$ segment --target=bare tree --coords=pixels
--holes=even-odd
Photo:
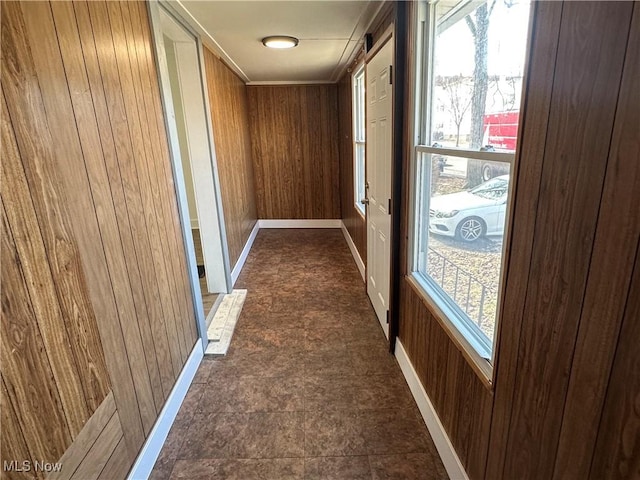
[[[484,118],[486,105],[486,100],[489,83],[488,72],[488,33],[490,18],[497,0],[493,0],[489,3],[484,3],[475,10],[474,18],[470,15],[465,16],[465,20],[474,40],[474,64],[471,112],[471,125],[470,148],[474,149],[482,146]],[[469,160],[467,170],[468,186],[472,187],[482,182],[482,161]]]
[[[461,125],[471,104],[472,97],[468,93],[469,79],[460,75],[455,76],[439,77],[436,78],[436,85],[442,88],[447,93],[448,101],[446,107],[451,114],[456,127],[456,147],[459,147]]]

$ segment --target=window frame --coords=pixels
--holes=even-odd
[[[364,218],[366,214],[366,206],[360,201],[366,197],[366,107],[365,94],[366,90],[365,67],[365,63],[363,62],[356,67],[352,76],[352,131],[353,143],[352,147],[353,155],[353,169],[354,205],[358,213]],[[360,145],[362,152],[361,164],[359,161],[358,151]],[[362,89],[361,96],[359,90],[359,84]],[[357,81],[360,77],[362,80],[361,84]]]
[[[415,65],[412,94],[413,101],[412,136],[413,144],[409,161],[409,230],[408,253],[406,260],[407,278],[413,288],[423,299],[447,333],[459,347],[486,385],[491,386],[493,377],[499,326],[502,319],[502,299],[504,292],[509,240],[511,236],[513,201],[516,179],[516,159],[518,145],[515,152],[474,150],[462,148],[430,146],[434,85],[434,51],[436,28],[435,2],[421,0],[418,6],[415,45]],[[477,327],[440,286],[429,275],[418,271],[418,238],[422,224],[418,218],[422,157],[428,154],[447,155],[510,164],[510,178],[506,208],[501,261],[497,295],[496,323],[493,337],[488,344],[475,330]],[[431,167],[426,176],[426,181],[431,185]],[[459,6],[464,7],[465,2],[460,2]],[[527,68],[525,60],[524,77]]]

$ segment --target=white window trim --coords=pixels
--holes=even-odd
[[[360,189],[358,183],[359,178],[357,174],[359,170],[358,163],[358,145],[362,145],[366,152],[366,137],[359,141],[357,123],[360,116],[360,112],[358,112],[358,103],[356,100],[357,95],[356,86],[357,85],[356,78],[362,75],[363,78],[362,83],[363,88],[367,88],[364,77],[365,73],[365,66],[364,62],[356,68],[352,76],[352,87],[351,91],[352,97],[352,127],[353,143],[352,147],[353,155],[353,171],[354,201],[354,205],[358,213],[365,219],[366,211],[365,205],[361,201]],[[366,129],[366,108],[363,103],[363,111],[361,116],[363,135]],[[366,153],[361,165],[362,173],[362,181],[366,183]],[[366,196],[366,188],[362,185],[365,194]]]
[[[498,325],[501,320],[501,302],[505,286],[505,264],[507,257],[507,247],[503,245],[503,251],[497,303],[498,309],[493,343],[489,349],[486,340],[481,338],[472,328],[468,318],[464,318],[455,308],[451,299],[425,275],[419,272],[417,268],[418,257],[415,253],[418,242],[419,229],[416,219],[418,188],[418,163],[422,153],[431,153],[507,163],[512,167],[510,172],[514,173],[515,152],[496,152],[429,146],[424,143],[430,140],[431,98],[423,95],[423,90],[432,84],[432,70],[430,62],[423,60],[427,57],[433,59],[433,35],[435,31],[435,3],[421,1],[418,9],[416,35],[416,61],[413,88],[414,109],[412,136],[415,146],[411,151],[409,188],[410,206],[409,245],[407,258],[408,278],[417,290],[421,292],[424,300],[448,332],[464,350],[468,357],[490,386],[493,377]],[[510,223],[515,179],[509,182],[508,201],[505,214],[506,222],[503,239],[510,239],[511,221]]]

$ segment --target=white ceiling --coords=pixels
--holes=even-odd
[[[372,0],[346,1],[338,0],[304,1],[296,0],[266,1],[247,1],[241,0],[225,1],[181,0],[178,4],[179,13],[198,28],[207,44],[211,47],[249,84],[274,83],[312,83],[335,82],[354,53],[361,45],[363,36],[381,5],[380,1]],[[265,48],[260,39],[270,35],[289,35],[300,39],[299,45],[292,49],[281,50]]]

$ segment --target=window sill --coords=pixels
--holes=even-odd
[[[413,291],[420,299],[429,312],[442,328],[461,353],[471,368],[478,377],[487,390],[493,391],[493,366],[486,359],[482,357],[436,303],[426,293],[424,289],[411,273],[405,276],[405,279]]]

